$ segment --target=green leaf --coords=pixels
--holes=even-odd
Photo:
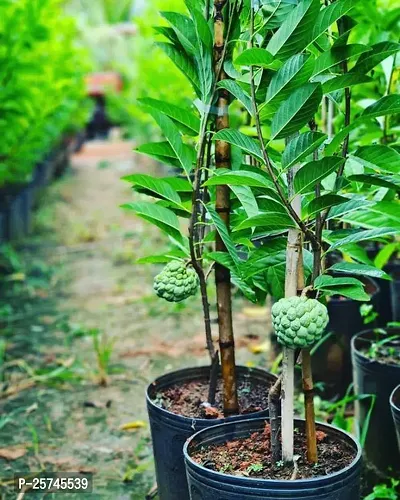
[[[298,88],[307,83],[312,73],[314,65],[314,58],[303,54],[297,54],[287,60],[284,64],[272,78],[268,87],[266,98],[266,102],[259,108],[261,121],[273,115],[279,107],[283,100],[287,98],[294,89]]]
[[[156,204],[144,202],[137,203],[130,203],[122,205],[122,208],[133,211],[138,216],[155,225],[178,241],[182,241],[182,236],[180,232],[179,221],[174,212],[167,208]]]
[[[331,271],[363,276],[369,276],[375,278],[380,278],[388,280],[391,280],[391,277],[381,269],[375,268],[377,267],[367,265],[347,262],[341,262],[333,265],[329,270]]]
[[[346,46],[334,47],[329,51],[322,53],[316,60],[313,74],[316,75],[325,72],[329,69],[339,64],[344,61],[348,60],[365,52],[371,50],[367,46],[359,44],[351,44]]]
[[[222,169],[216,169],[213,176],[203,185],[209,186],[220,185],[241,186],[245,186],[265,188],[269,188],[273,187],[272,181],[270,181],[264,176],[258,173],[250,171],[242,170],[236,171],[232,171],[225,169],[221,172]]]
[[[238,147],[245,152],[250,155],[255,157],[259,160],[263,162],[264,161],[261,149],[258,143],[254,140],[242,133],[237,130],[233,129],[223,129],[215,134],[213,138],[215,140],[219,140],[227,142]]]
[[[319,0],[302,0],[288,15],[279,28],[272,36],[267,46],[267,50],[273,55],[283,60],[300,51],[307,46],[312,36],[313,26],[319,11],[320,4]]]
[[[181,204],[181,199],[177,192],[173,189],[171,185],[164,181],[158,178],[154,178],[148,175],[144,174],[135,174],[124,177],[124,181],[125,180],[135,185],[145,189],[154,193],[165,199],[170,201],[178,205],[183,209],[186,210]]]
[[[309,41],[309,45],[313,42],[321,35],[335,22],[347,13],[354,5],[354,0],[338,0],[332,4],[321,10],[316,19],[313,26],[311,39]]]
[[[164,142],[150,143],[144,144],[135,149],[135,152],[147,155],[163,163],[174,166],[181,167],[181,164],[177,158],[176,154],[168,142]],[[196,160],[196,154],[195,150],[191,147],[183,143],[183,148],[187,151],[187,155],[189,155],[193,164]]]
[[[261,227],[266,228],[271,231],[285,231],[291,228],[295,228],[296,224],[287,213],[270,212],[268,213],[261,213],[253,217],[247,219],[241,223],[240,222],[239,226],[233,230],[238,231],[248,228]]]
[[[267,272],[267,276],[268,284],[271,290],[272,297],[276,300],[284,297],[285,293],[285,262],[281,265],[268,268]]]
[[[316,184],[340,167],[340,166],[344,161],[344,159],[339,157],[325,157],[325,158],[307,163],[299,169],[294,178],[294,185],[296,194],[303,194],[313,192]]]
[[[157,110],[149,107],[149,112],[155,120],[161,129],[166,138],[174,151],[182,166],[186,173],[189,174],[192,169],[192,158],[184,144],[181,137],[179,130],[172,120]]]
[[[232,184],[231,189],[239,200],[243,207],[248,217],[252,217],[258,214],[259,212],[258,208],[257,201],[250,187],[246,186],[233,186]]]
[[[371,50],[366,53],[362,54],[355,65],[350,72],[367,73],[373,69],[377,65],[390,56],[399,52],[400,50],[400,44],[390,41],[384,41],[371,46]]]
[[[305,159],[323,143],[327,137],[327,135],[319,132],[305,132],[294,137],[287,145],[282,156],[282,167],[287,169]]]
[[[321,212],[326,209],[343,203],[349,199],[335,194],[326,194],[313,199],[306,207],[306,212],[308,217]]]
[[[400,113],[400,95],[395,94],[391,94],[383,97],[365,109],[361,115],[360,120],[375,118],[388,115],[392,115]]]
[[[356,174],[346,177],[351,181],[363,183],[369,185],[384,187],[396,190],[400,189],[400,179],[393,176],[386,176],[378,174]]]
[[[326,154],[333,154],[347,135],[353,130],[364,123],[364,122],[373,118],[400,113],[400,96],[392,94],[383,97],[367,108],[363,112],[359,117],[352,122],[349,126],[345,127],[339,131],[329,145],[327,145],[325,151]]]
[[[398,250],[399,249],[399,245],[396,241],[391,243],[387,244],[381,249],[377,255],[374,260],[374,265],[380,269],[382,269],[389,261],[394,252]]]
[[[330,295],[340,295],[359,301],[369,301],[370,297],[364,290],[364,284],[360,281],[354,278],[338,278],[327,275],[322,275],[317,278],[314,283],[314,288],[322,291]]]
[[[209,252],[204,255],[204,257],[210,260],[212,260],[232,271],[237,271],[237,267],[230,254],[226,252],[216,251],[212,252]]]
[[[170,185],[175,191],[185,193],[192,193],[193,189],[193,187],[191,183],[185,179],[178,177],[163,177],[162,180]]]
[[[191,83],[197,95],[201,97],[201,92],[200,90],[201,86],[195,65],[191,58],[186,54],[179,50],[171,44],[162,42],[157,42],[155,45],[161,48],[165,53],[177,67]]]
[[[333,92],[347,87],[351,87],[359,84],[372,82],[372,78],[363,74],[357,73],[348,73],[344,75],[337,76],[326,81],[322,85],[322,89],[324,94],[328,94]]]
[[[183,132],[195,136],[199,135],[200,125],[200,120],[197,116],[193,114],[191,110],[187,109],[155,99],[149,98],[141,98],[137,100],[141,104],[154,108],[159,111],[160,111],[172,119],[177,123],[178,127],[183,126]]]
[[[396,223],[400,223],[400,203],[396,200],[391,201],[382,201],[370,206],[369,209],[372,212],[385,215],[387,220],[388,224]]]
[[[243,51],[235,60],[235,64],[239,65],[252,66],[269,67],[271,63],[272,63],[274,59],[273,55],[264,49],[258,48],[250,48]]]
[[[340,205],[336,206],[331,209],[327,220],[336,219],[340,218],[344,214],[348,214],[357,210],[360,208],[364,208],[368,206],[369,202],[363,197],[359,198],[354,198],[347,201]]]
[[[271,139],[275,139],[287,137],[300,130],[314,115],[317,111],[322,98],[322,89],[320,83],[309,83],[294,91],[288,99],[282,103],[272,121],[271,128]]]
[[[202,42],[209,51],[211,51],[213,47],[213,38],[211,30],[209,25],[206,21],[197,0],[185,0],[185,3],[192,17],[195,27],[197,34],[198,40],[202,41]]]
[[[167,20],[172,27],[176,34],[180,42],[184,48],[186,52],[192,55],[196,54],[196,39],[193,21],[188,17],[180,13],[176,12],[168,12],[162,11],[160,13],[163,18]]]
[[[248,111],[250,115],[253,115],[253,108],[252,101],[248,93],[244,91],[242,87],[235,81],[226,79],[219,82],[218,87],[220,88],[224,88],[230,92],[235,98],[239,100]]]
[[[211,204],[207,204],[206,207],[207,211],[210,216],[213,223],[217,231],[225,246],[233,261],[236,266],[239,264],[240,260],[234,243],[232,240],[227,227]]]
[[[377,228],[379,229],[364,230],[358,231],[343,238],[334,241],[334,243],[330,246],[329,251],[333,251],[334,250],[350,243],[355,243],[363,241],[372,240],[377,239],[381,237],[391,236],[397,234],[397,230],[392,228]]]
[[[355,244],[350,244],[346,245],[341,248],[341,252],[345,259],[349,259],[349,258],[358,262],[367,265],[373,265],[373,263],[367,254],[366,250],[358,244],[354,243]]]
[[[375,170],[377,169],[381,172],[391,172],[396,174],[400,174],[400,153],[395,150],[395,149],[385,145],[373,145],[369,146],[364,146],[358,149],[353,155],[354,158],[365,166]]]
[[[137,259],[136,262],[137,264],[158,263],[165,263],[169,262],[173,260],[180,260],[186,258],[187,254],[180,250],[172,250],[168,252],[169,253],[148,256]]]

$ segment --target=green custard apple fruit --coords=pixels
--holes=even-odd
[[[189,266],[186,266],[184,262],[174,260],[168,263],[160,273],[154,278],[154,290],[158,296],[170,302],[180,302],[193,295],[196,293],[199,283],[197,274],[193,268]]]
[[[318,300],[304,297],[292,297],[281,299],[272,306],[272,321],[279,343],[290,348],[303,348],[308,347],[316,343],[321,338],[326,326],[328,322],[328,312],[326,306],[319,302]]]

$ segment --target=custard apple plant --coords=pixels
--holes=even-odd
[[[160,46],[193,86],[193,104],[185,107],[150,96],[139,101],[160,128],[164,140],[139,146],[136,152],[149,155],[174,169],[177,175],[160,178],[138,173],[127,177],[135,192],[153,197],[151,202],[138,199],[125,206],[169,235],[173,253],[148,257],[149,261],[189,260],[197,272],[203,292],[207,275],[201,270],[206,264],[215,263],[217,280],[225,269],[234,284],[249,300],[262,302],[269,293],[276,301],[274,321],[278,335],[285,345],[285,384],[292,376],[295,346],[302,347],[306,358],[308,349],[321,335],[326,325],[325,302],[335,295],[361,301],[370,300],[362,279],[367,276],[389,278],[386,274],[370,260],[364,248],[366,242],[376,240],[388,242],[400,234],[399,208],[400,158],[398,143],[398,117],[400,110],[396,63],[400,44],[391,40],[360,43],[352,37],[358,23],[351,16],[355,4],[352,0],[279,2],[261,2],[230,0],[214,2],[214,30],[210,30],[212,13],[203,11],[209,3],[186,0],[188,15],[163,13],[169,27],[157,30],[167,38]],[[283,461],[292,461],[293,445],[287,423],[294,416],[283,411]],[[213,64],[212,48],[221,39],[221,20],[225,22],[223,42],[214,53],[219,54],[218,65]],[[189,239],[181,229],[183,220],[189,223]],[[280,298],[296,302],[298,307],[282,305]],[[328,263],[332,254],[340,255],[334,266]],[[386,72],[389,59],[393,71]]]

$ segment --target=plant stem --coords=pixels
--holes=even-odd
[[[221,357],[222,376],[224,384],[224,415],[238,414],[239,409],[237,391],[232,311],[231,278],[229,269],[217,263],[215,267],[219,332],[219,342]],[[214,16],[214,61],[216,75],[220,67],[217,80],[224,80],[226,76],[219,63],[225,47],[224,36],[224,23],[222,10],[227,0],[214,0],[215,11]],[[216,210],[229,232],[230,226],[230,191],[229,186],[221,185],[216,187]],[[229,103],[229,92],[225,89],[218,89],[216,127],[217,132],[229,127],[228,107]],[[215,141],[215,168],[231,168],[230,144],[224,141]],[[217,232],[216,239],[216,251],[226,252],[227,250],[221,238]]]
[[[250,76],[251,98],[253,106],[253,110],[258,139],[259,141],[265,165],[280,198],[288,213],[293,219],[302,231],[309,239],[314,249],[318,249],[318,243],[313,232],[311,231],[301,219],[300,214],[296,212],[289,200],[291,197],[287,198],[276,176],[271,163],[268,152],[264,143],[262,130],[256,97],[256,87],[254,79],[254,71],[253,66],[250,66]],[[254,21],[254,9],[251,7],[250,38],[250,47],[254,46],[253,45]]]
[[[346,87],[345,90],[345,108],[344,127],[350,126],[351,118],[351,93],[350,88]],[[350,137],[348,133],[344,139],[342,150],[342,157],[346,160],[348,153]],[[338,22],[338,30],[339,36],[343,34],[346,30],[343,19],[342,17]],[[328,208],[322,216],[321,223],[321,232],[330,213],[330,208]],[[345,166],[345,162],[339,167],[336,178],[336,183],[343,174]],[[343,61],[342,66],[343,74],[348,74],[348,66],[347,61]]]
[[[281,390],[281,384],[283,378],[279,377],[273,386],[270,388],[268,396],[268,405],[270,418],[271,440],[270,438],[271,450],[271,459],[272,463],[277,463],[281,458],[281,454],[279,436],[280,425],[279,418],[279,409]]]
[[[312,374],[312,367],[310,349],[302,349],[302,378],[304,398],[306,427],[307,453],[307,458],[310,463],[317,463],[318,459],[316,439],[315,414],[314,405],[314,390]]]

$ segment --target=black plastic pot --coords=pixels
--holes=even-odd
[[[31,228],[32,206],[32,200],[33,194],[31,186],[27,185],[20,190],[10,201],[8,206],[7,221],[7,238],[11,241],[19,240],[29,234]]]
[[[376,398],[370,418],[364,449],[367,460],[374,468],[384,474],[400,470],[400,454],[396,442],[396,435],[389,403],[389,399],[393,390],[400,382],[400,366],[382,363],[371,359],[365,355],[362,348],[368,348],[376,337],[375,331],[370,330],[359,333],[352,340],[352,354],[354,387],[356,395],[375,394]],[[366,424],[371,406],[371,397],[358,400],[355,404],[356,418],[361,430]],[[387,329],[389,336],[400,334],[400,328]]]
[[[250,419],[262,416],[268,416],[268,410],[261,411],[250,414],[229,417],[225,419],[204,419],[190,418],[175,414],[166,410],[155,404],[154,400],[158,391],[169,387],[175,384],[183,383],[200,379],[207,379],[209,375],[209,367],[200,367],[179,370],[160,377],[148,387],[146,397],[153,445],[159,500],[188,500],[189,496],[182,448],[185,442],[192,434],[202,429],[225,422]],[[274,383],[276,377],[264,370],[257,368],[248,368],[241,365],[236,368],[238,378],[248,377],[249,381],[259,381],[266,385],[266,392],[269,386]]]
[[[317,349],[312,359],[314,380],[325,383],[324,397],[331,398],[336,396],[343,397],[352,381],[351,346],[351,338],[356,334],[365,328],[364,322],[360,312],[360,308],[362,302],[342,297],[333,296],[329,301],[327,305],[329,316],[329,323],[325,332],[331,332],[331,336]],[[370,278],[362,279],[367,286],[367,290],[372,299],[369,303],[373,305],[375,310],[379,307],[380,293],[379,287],[375,281]]]
[[[392,321],[400,322],[400,261],[396,260],[388,264],[388,272],[392,277],[393,280],[390,282],[390,297],[391,299]]]
[[[400,450],[400,385],[398,385],[393,391],[390,397],[390,402],[393,420],[397,437],[399,452]]]
[[[223,474],[206,468],[193,461],[190,456],[194,450],[204,447],[249,436],[254,432],[263,430],[266,419],[261,418],[254,420],[228,423],[210,428],[197,433],[188,440],[184,447],[184,453],[191,500],[268,500],[272,499],[287,500],[293,499],[300,500],[356,500],[360,499],[361,449],[357,442],[348,434],[332,426],[325,424],[318,424],[318,429],[330,434],[336,435],[341,441],[349,444],[354,450],[356,456],[352,463],[342,470],[332,474],[318,478],[288,481],[263,479]],[[304,426],[304,420],[295,420],[296,427]]]

